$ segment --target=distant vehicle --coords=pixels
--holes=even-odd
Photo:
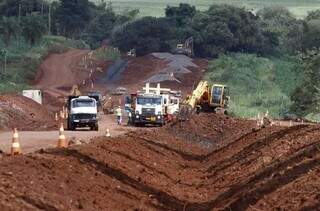
[[[97,102],[94,98],[87,96],[69,96],[67,101],[68,115],[68,129],[70,130],[74,130],[78,127],[90,127],[91,130],[95,130],[98,131],[98,121],[97,112],[98,114],[97,106]]]
[[[187,56],[192,57],[194,52],[193,51],[193,37],[188,38],[185,42],[185,43],[182,44],[182,43],[177,44],[177,46],[173,52],[175,54],[182,54]]]
[[[127,55],[131,57],[136,57],[136,50],[135,49],[131,49],[131,50],[127,52]]]
[[[116,89],[113,93],[112,91],[112,95],[124,95],[127,91],[127,89],[123,87],[119,87],[117,88]]]
[[[88,91],[88,96],[95,99],[97,102],[97,106],[100,107],[102,106],[102,99],[103,97],[101,92],[99,91],[90,91],[89,93]]]
[[[24,96],[31,99],[40,104],[42,104],[42,94],[40,90],[23,90],[23,94],[22,92],[23,96]]]

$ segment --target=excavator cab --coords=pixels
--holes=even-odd
[[[211,90],[210,106],[215,107],[217,107],[224,108],[228,106],[228,102],[230,98],[229,95],[229,88],[226,86],[225,85],[213,84]]]

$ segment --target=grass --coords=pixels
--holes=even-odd
[[[242,117],[254,117],[259,113],[264,113],[268,110],[271,116],[278,117],[281,111],[288,109],[291,104],[290,95],[294,89],[299,83],[297,82],[300,76],[298,61],[294,58],[264,58],[249,54],[232,54],[228,56],[224,55],[220,56],[219,59],[211,61],[209,64],[209,69],[205,77],[208,81],[227,84],[230,88],[231,96],[230,110],[234,115]]]
[[[99,60],[103,60],[114,61],[121,58],[121,55],[119,50],[114,48],[108,47],[102,47],[104,48],[99,48],[94,51],[94,57],[98,59]]]
[[[0,49],[6,48],[8,52],[7,61],[7,68],[4,72],[4,64],[3,57],[0,58],[0,93],[20,92],[22,90],[28,87],[29,82],[33,80],[39,66],[42,62],[45,57],[51,53],[61,53],[65,51],[70,48],[89,48],[83,41],[76,41],[57,36],[44,36],[40,42],[36,46],[31,46],[23,40],[19,44],[16,40],[11,42],[9,46],[5,46],[0,39]]]
[[[200,10],[205,10],[211,5],[215,3],[225,3],[250,9],[258,10],[264,7],[275,6],[283,6],[288,8],[296,17],[301,18],[305,17],[308,11],[320,9],[320,0],[267,0],[269,1],[261,0],[157,0],[159,1],[151,0],[111,0],[112,4],[114,8],[117,12],[121,12],[127,9],[140,9],[140,16],[164,16],[164,10],[167,5],[174,6],[178,5],[180,2],[187,3],[194,5]],[[101,0],[93,0],[92,1],[98,2]]]

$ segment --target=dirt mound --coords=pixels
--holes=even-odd
[[[178,125],[172,125],[165,128],[133,132],[118,138],[100,138],[88,145],[71,147],[65,150],[43,150],[37,153],[18,157],[5,157],[1,159],[0,178],[0,207],[13,210],[19,209],[32,210],[36,209],[57,210],[81,209],[88,210],[230,210],[269,210],[275,209],[284,210],[315,209],[319,207],[320,157],[319,126],[300,125],[288,128],[268,127],[253,131],[251,122],[208,114],[203,114]],[[207,136],[210,141],[223,143],[205,148],[201,145],[195,144],[198,139],[186,138],[185,134],[196,134],[201,137]]]
[[[128,64],[127,68],[123,72],[118,82],[113,82],[118,86],[122,86],[127,88],[128,92],[135,92],[145,85],[146,82],[154,83],[161,82],[161,86],[183,91],[184,92],[188,92],[192,89],[193,85],[199,81],[203,75],[204,71],[207,67],[208,64],[206,60],[202,59],[193,59],[186,57],[182,55],[178,55],[175,60],[172,54],[170,58],[160,56],[156,57],[152,54],[142,57],[128,58]],[[188,66],[188,71],[182,71],[187,68]]]
[[[0,95],[0,130],[10,130],[14,128],[18,128],[20,130],[46,130],[55,128],[55,124],[53,115],[41,105],[30,99],[22,96],[16,95]]]

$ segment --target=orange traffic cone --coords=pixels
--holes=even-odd
[[[19,137],[17,129],[15,127],[12,141],[11,154],[12,155],[17,155],[22,154],[21,147],[20,149]]]
[[[57,147],[60,148],[65,148],[69,145],[68,144],[65,137],[64,132],[64,127],[62,122],[61,125],[59,129],[59,137]]]
[[[110,131],[111,130],[107,129],[105,137],[106,136],[107,137],[111,137]]]

